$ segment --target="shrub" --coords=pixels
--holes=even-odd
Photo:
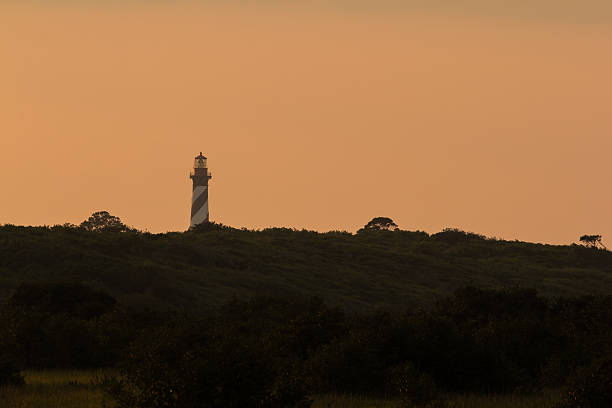
[[[575,375],[569,382],[563,401],[558,408],[608,408],[612,406],[612,356],[597,361],[588,368],[583,370]]]
[[[394,394],[399,394],[401,398],[401,407],[411,408],[430,407],[437,407],[443,405],[439,392],[432,378],[428,375],[416,369],[415,365],[409,362],[396,366],[389,371],[389,385],[390,391]]]
[[[7,354],[0,354],[0,386],[5,385],[21,385],[25,384],[24,378],[21,374],[19,369],[16,364],[13,358],[12,358]]]
[[[486,240],[486,237],[482,235],[470,232],[466,232],[455,228],[445,228],[444,230],[431,236],[433,240],[444,242],[449,244],[453,244],[465,243],[471,241],[482,241]]]
[[[236,229],[225,225],[221,223],[209,222],[204,222],[190,228],[189,231],[196,232],[200,232],[221,231],[231,231]]]
[[[22,284],[15,292],[2,312],[2,320],[6,333],[0,344],[14,349],[14,356],[22,366],[31,368],[94,367],[107,365],[111,362],[105,360],[106,353],[94,330],[97,319],[115,309],[115,299],[107,295],[80,284],[58,283],[46,283],[44,284]]]
[[[119,408],[197,408],[306,408],[311,404],[303,387],[304,382],[294,364],[279,359],[265,343],[241,334],[239,328],[225,327],[219,322],[195,324],[185,323],[178,326],[165,328],[155,333],[153,341],[149,338],[136,343],[120,370],[120,377],[107,379],[103,383],[104,390],[117,402]]]
[[[79,283],[22,283],[8,301],[10,308],[21,310],[29,314],[35,313],[47,315],[65,315],[82,319],[91,319],[112,311],[116,303],[114,298],[102,292],[97,291]]]

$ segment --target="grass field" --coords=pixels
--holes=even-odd
[[[450,396],[448,400],[448,408],[553,408],[559,400],[559,392],[550,391],[539,395],[458,395]],[[340,395],[325,395],[316,397],[312,408],[347,408],[351,407],[366,408],[399,408],[401,405],[399,400],[377,399],[358,396]]]
[[[53,371],[25,371],[26,387],[6,387],[0,388],[0,407],[7,408],[113,408],[114,404],[102,392],[95,384],[96,379],[109,371],[88,371],[57,370]],[[457,395],[449,398],[449,408],[544,408],[553,407],[560,397],[558,392],[551,391],[536,395]],[[399,407],[399,401],[344,395],[323,395],[314,397],[313,408],[395,408]]]
[[[0,407],[21,408],[94,408],[109,407],[113,406],[94,383],[97,376],[105,373],[101,371],[52,370],[54,371],[27,371],[23,373],[26,379],[26,387],[6,387],[0,388]]]

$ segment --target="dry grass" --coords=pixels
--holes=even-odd
[[[459,395],[453,395],[448,398],[448,408],[553,408],[560,399],[559,391],[547,391],[537,395],[479,395],[475,394]],[[340,395],[330,394],[316,397],[312,408],[401,408],[400,400],[370,398],[351,395]]]
[[[110,373],[108,371],[58,370],[48,370],[44,371],[28,371],[24,373],[26,380],[26,387],[0,387],[0,408],[113,408],[113,404],[95,384],[96,378]],[[449,398],[449,408],[552,408],[560,397],[557,391],[549,391],[536,395],[456,395]],[[396,408],[400,406],[399,400],[371,398],[360,396],[335,394],[319,395],[314,398],[313,408]]]
[[[0,407],[14,408],[110,408],[114,405],[93,383],[98,375],[104,374],[100,371],[49,370],[45,371],[25,371],[26,385],[22,387],[0,387]]]
[[[326,395],[315,396],[312,408],[346,408],[350,407],[367,408],[399,408],[399,401],[397,401],[386,399],[379,399],[359,396],[351,395],[330,394]]]
[[[451,408],[542,408],[552,408],[560,402],[561,396],[559,391],[551,390],[535,395],[524,395],[520,394],[502,395],[478,395],[474,394],[455,396],[449,400]]]

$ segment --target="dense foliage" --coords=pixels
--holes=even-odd
[[[109,335],[115,335],[113,341],[120,337],[113,325],[115,317],[115,300],[109,296],[79,284],[22,284],[0,311],[3,324],[0,328],[0,349],[10,350],[12,355],[21,365],[34,368],[79,367],[99,367],[107,364],[112,357],[108,353]]]
[[[272,303],[265,299],[260,305],[243,303],[230,305],[222,315],[204,319],[181,319],[153,330],[153,335],[140,338],[128,351],[127,358],[118,365],[120,376],[114,379],[106,379],[105,388],[124,408],[150,407],[207,407],[230,408],[253,407],[262,408],[309,407],[311,402],[307,396],[308,391],[299,353],[310,342],[318,343],[319,339],[295,337],[286,318],[290,314],[294,317],[306,314],[313,308],[297,311],[295,306],[284,302]],[[315,306],[316,310],[326,313],[327,309]],[[294,313],[288,312],[283,307],[294,309]],[[281,321],[275,320],[282,316]],[[238,305],[241,310],[235,310]]]
[[[216,224],[207,224],[195,230],[182,233],[152,234],[128,230],[121,232],[105,229],[103,222],[102,227],[91,230],[72,226],[36,227],[0,226],[0,301],[8,296],[23,282],[69,281],[82,283],[110,294],[122,304],[138,309],[177,310],[204,310],[228,301],[234,296],[319,296],[328,303],[355,312],[379,309],[394,309],[431,304],[437,299],[467,285],[490,288],[521,286],[534,288],[546,296],[571,296],[612,293],[612,252],[578,245],[557,246],[495,240],[453,229],[430,235],[425,232],[362,230],[357,234],[342,232],[321,233],[278,228],[259,231],[239,230]]]
[[[593,361],[590,366],[578,370],[572,377],[568,383],[567,390],[560,408],[609,408],[612,403],[612,355],[608,354],[606,357]]]
[[[104,388],[122,408],[252,407],[256,408],[309,407],[311,395],[332,392],[398,396],[407,407],[442,407],[447,393],[502,393],[564,387],[563,408],[595,408],[612,406],[612,255],[606,250],[581,246],[553,246],[500,241],[451,228],[432,235],[420,232],[365,229],[356,234],[337,232],[323,234],[285,229],[246,231],[208,223],[189,232],[154,235],[126,229],[121,231],[65,226],[31,228],[0,226],[0,322],[0,385],[23,383],[19,368],[76,368],[113,367],[121,375],[104,380]]]
[[[4,353],[0,353],[0,387],[3,386],[10,385],[15,386],[24,384],[24,378],[21,374],[19,366],[17,365],[13,356],[6,352],[2,352]]]
[[[125,310],[106,295],[81,285],[23,284],[1,308],[3,322],[0,348],[21,367],[92,367],[115,366],[122,375],[106,380],[106,390],[124,407],[305,407],[309,405],[308,396],[316,393],[341,392],[356,394],[394,394],[402,397],[408,406],[438,404],[442,395],[451,392],[505,392],[567,386],[565,407],[600,407],[610,403],[610,371],[612,355],[612,296],[546,299],[530,289],[488,290],[466,287],[424,309],[348,314],[315,298],[307,300],[260,297],[249,300],[235,299],[209,313],[147,313]],[[15,380],[15,363],[10,373]]]
[[[566,407],[600,407],[610,403],[609,363],[612,353],[612,296],[548,300],[529,289],[494,291],[466,287],[426,310],[348,315],[317,300],[305,301],[259,298],[246,301],[235,300],[209,316],[174,320],[154,329],[155,334],[143,336],[135,341],[120,364],[121,380],[109,381],[109,391],[127,407],[192,407],[195,401],[210,401],[207,406],[281,407],[308,406],[307,395],[331,392],[401,396],[408,406],[442,406],[441,400],[446,393],[535,391],[545,387],[566,387],[575,404],[566,397]]]

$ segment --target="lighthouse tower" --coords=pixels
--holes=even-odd
[[[201,154],[195,157],[193,173],[191,172],[190,177],[193,181],[193,188],[191,212],[191,219],[190,228],[193,228],[198,225],[209,221],[208,196],[208,182],[212,177],[207,167],[207,158]]]

